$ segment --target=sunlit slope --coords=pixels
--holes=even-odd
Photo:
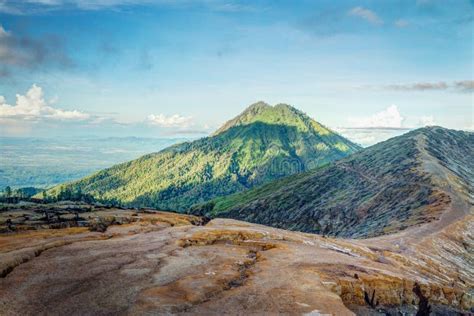
[[[56,187],[48,193],[53,196],[66,189],[91,194],[96,198],[133,206],[151,206],[162,209],[184,211],[193,204],[205,202],[213,198],[242,191],[278,178],[313,169],[356,152],[360,147],[323,126],[289,105],[280,104],[273,107],[261,102],[248,107],[243,113],[227,123],[210,137],[170,147],[162,151],[144,156],[138,159],[103,170],[79,181]]]

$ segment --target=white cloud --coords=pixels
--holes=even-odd
[[[355,7],[347,13],[351,16],[353,16],[361,18],[367,21],[372,24],[376,25],[380,25],[383,24],[383,20],[374,12],[368,9],[361,7]]]
[[[390,129],[386,128],[346,128],[342,127],[333,129],[345,137],[358,144],[365,147],[384,141],[390,138],[398,136],[409,131],[411,129],[405,128]]]
[[[76,110],[68,111],[60,109],[53,109],[53,110],[49,117],[54,118],[52,119],[67,120],[83,120],[87,119],[91,116],[90,115]]]
[[[334,128],[337,131],[349,139],[363,146],[368,146],[405,133],[410,130],[417,128],[437,125],[436,121],[433,115],[427,115],[419,117],[412,117],[407,124],[407,120],[400,112],[396,105],[391,105],[384,110],[365,117],[353,117],[347,119],[347,126]]]
[[[348,126],[344,127],[334,128],[341,134],[351,140],[363,146],[369,146],[374,144],[402,134],[410,129],[402,127],[405,119],[400,113],[398,108],[396,105],[392,105],[384,110],[366,117],[357,117],[347,118]]]
[[[421,127],[429,126],[433,126],[436,125],[435,120],[433,116],[422,116],[419,120],[418,125]]]
[[[42,88],[34,84],[27,92],[26,95],[16,94],[16,105],[8,105],[4,97],[0,95],[0,118],[5,118],[25,120],[39,120],[43,119],[62,120],[73,120],[78,121],[90,118],[89,114],[74,110],[71,111],[57,108],[51,106],[45,101]]]
[[[401,28],[407,27],[409,24],[409,22],[403,19],[398,19],[398,20],[394,22],[395,26]]]
[[[401,115],[396,105],[391,105],[386,109],[382,111],[367,117],[349,118],[348,121],[350,126],[354,128],[402,128],[402,123],[404,119]]]
[[[156,115],[152,114],[147,117],[147,121],[153,125],[159,126],[162,127],[177,127],[184,128],[189,127],[192,123],[192,117],[189,117],[181,116],[177,114],[169,116],[167,116],[163,114],[160,114]]]

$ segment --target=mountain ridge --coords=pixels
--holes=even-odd
[[[201,212],[213,217],[227,217],[282,228],[342,237],[371,237],[396,232],[418,224],[438,219],[452,203],[453,198],[462,195],[461,200],[469,202],[469,185],[472,188],[474,164],[467,159],[474,153],[474,133],[450,130],[439,127],[430,127],[413,131],[362,150],[348,157],[321,168],[296,176],[274,181],[251,190],[226,197],[219,198],[194,208],[195,213]],[[457,186],[455,194],[443,184],[453,182]]]

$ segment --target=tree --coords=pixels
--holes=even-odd
[[[20,198],[21,199],[25,198],[26,197],[26,193],[25,191],[21,189],[18,189],[13,191],[13,195]]]
[[[72,196],[72,192],[71,189],[66,187],[67,188],[62,187],[57,197],[58,201],[60,201],[71,200]]]
[[[11,197],[12,193],[11,187],[10,186],[6,186],[4,190],[4,194],[7,198]]]
[[[83,197],[82,191],[80,187],[78,187],[72,194],[72,200],[77,201],[81,201]]]

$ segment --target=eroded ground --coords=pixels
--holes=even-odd
[[[310,315],[328,314],[337,315],[415,314],[417,310],[429,309],[436,314],[469,314],[473,307],[473,216],[468,214],[427,238],[426,234],[414,240],[410,238],[410,229],[399,235],[375,239],[357,240],[330,239],[315,235],[292,232],[226,219],[216,219],[208,223],[197,217],[160,212],[91,208],[78,210],[64,205],[44,214],[46,206],[15,209],[0,213],[0,226],[4,230],[0,237],[0,310],[2,315],[82,315],[191,314],[214,315],[230,314],[243,315],[269,314]],[[421,228],[413,228],[414,235]]]

